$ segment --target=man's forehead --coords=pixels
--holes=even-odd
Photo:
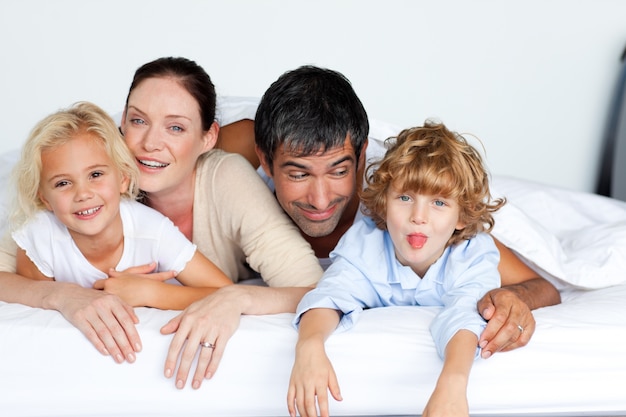
[[[292,158],[304,158],[327,157],[335,155],[339,155],[343,156],[348,155],[356,156],[356,151],[353,146],[348,134],[343,143],[333,146],[328,146],[324,143],[320,143],[318,147],[314,148],[309,145],[297,145],[293,143],[284,143],[276,149],[275,155]]]

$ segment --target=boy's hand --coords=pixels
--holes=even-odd
[[[289,384],[287,399],[289,415],[295,417],[296,411],[303,417],[317,417],[319,408],[319,416],[328,417],[328,390],[336,401],[341,401],[342,399],[337,379],[333,367],[325,353],[323,343],[321,345],[316,340],[299,344],[296,350],[296,357]]]

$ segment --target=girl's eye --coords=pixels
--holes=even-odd
[[[69,184],[69,182],[64,180],[62,181],[60,181],[54,184],[54,188],[58,188],[63,187]]]
[[[91,173],[91,177],[93,178],[97,178],[103,175],[104,175],[104,173],[100,171],[94,171],[96,172]]]

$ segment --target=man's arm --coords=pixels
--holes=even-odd
[[[488,292],[478,303],[477,307],[479,312],[488,323],[487,327],[482,334],[479,343],[482,349],[482,357],[487,358],[497,351],[509,351],[527,344],[535,330],[535,322],[531,310],[560,303],[560,294],[552,284],[542,278],[519,259],[510,249],[494,238],[497,247],[500,253],[499,271],[501,275],[502,287]]]

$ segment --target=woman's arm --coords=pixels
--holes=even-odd
[[[228,341],[237,328],[242,314],[274,314],[288,312],[294,312],[302,296],[312,288],[306,287],[292,287],[278,288],[243,285],[230,285],[219,289],[212,294],[192,304],[176,317],[169,321],[160,331],[164,334],[175,333],[170,346],[165,364],[165,376],[169,378],[173,376],[179,359],[175,385],[180,389],[184,387],[194,358],[201,342],[213,343],[214,349],[201,349],[192,383],[192,388],[199,388],[205,377],[210,378],[216,371]]]
[[[434,390],[423,412],[422,417],[449,415],[454,416],[469,416],[469,409],[467,399],[467,385],[477,346],[477,336],[470,331],[461,329],[450,340],[446,346],[444,364]]]
[[[478,303],[477,307],[479,312],[488,323],[487,327],[480,337],[479,343],[482,349],[482,357],[487,358],[497,351],[507,351],[526,345],[534,332],[535,322],[531,310],[560,303],[560,294],[552,284],[542,278],[519,259],[510,249],[494,238],[497,247],[500,253],[500,262],[498,268],[501,275],[502,287],[488,292]]]

